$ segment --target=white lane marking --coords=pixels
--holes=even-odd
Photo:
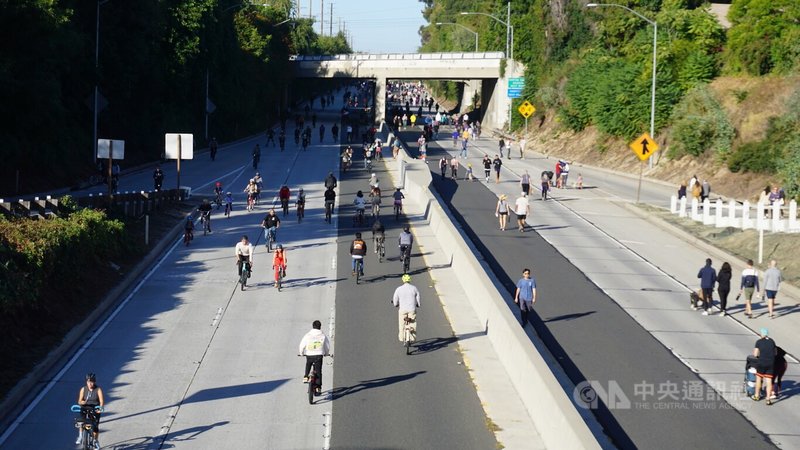
[[[221,318],[223,312],[223,308],[220,307],[217,312],[211,323],[211,326],[214,327],[218,324]]]
[[[329,450],[330,448],[331,429],[332,419],[332,413],[328,412],[322,414],[325,419],[323,435],[324,441],[323,446],[323,450]]]
[[[644,245],[644,243],[643,242],[627,240],[621,240],[621,239],[617,241],[621,243],[640,245]]]
[[[162,264],[177,247],[182,241],[182,235],[162,257],[154,267],[145,275],[128,295],[95,331],[87,341],[77,350],[73,356],[30,403],[0,437],[0,447],[31,412],[63,376],[74,364],[124,308],[149,278],[159,269]]]
[[[220,177],[216,177],[206,183],[201,185],[197,187],[192,188],[193,191],[198,191],[210,185],[216,181],[227,177],[232,175],[238,171],[239,172],[234,180],[232,180],[230,184],[233,184],[234,181],[239,178],[247,166],[245,165],[233,170],[226,174],[225,174]]]

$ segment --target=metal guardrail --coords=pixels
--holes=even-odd
[[[453,53],[396,53],[374,54],[352,54],[330,55],[290,55],[289,61],[351,61],[380,60],[442,60],[465,59],[504,59],[504,52],[455,52]]]

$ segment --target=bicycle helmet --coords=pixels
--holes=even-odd
[[[410,228],[407,224],[405,227],[404,225],[403,231],[406,232],[410,232]]]
[[[229,191],[225,194],[228,195],[232,195],[232,192]]]
[[[355,235],[356,239],[361,239],[362,236],[360,232],[357,232]]]
[[[96,374],[94,373],[88,373],[85,378],[86,381],[89,381],[96,382]]]
[[[222,186],[222,183],[219,181],[218,181],[214,184],[218,187]]]
[[[408,274],[403,274],[401,278],[404,283],[409,283],[411,280],[411,276]]]
[[[281,250],[282,252],[283,248],[282,244],[278,244],[276,247],[276,250]]]

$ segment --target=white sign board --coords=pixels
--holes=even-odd
[[[97,159],[109,159],[109,149],[112,149],[112,159],[119,160],[124,160],[124,148],[125,140],[98,139],[97,148]],[[111,144],[113,141],[113,147]]]
[[[179,155],[179,143],[180,145],[180,159],[193,159],[193,134],[175,133],[167,133],[165,136],[165,159],[178,159]]]

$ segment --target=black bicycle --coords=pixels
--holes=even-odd
[[[242,268],[239,281],[241,290],[244,291],[247,285],[247,281],[249,277],[250,279],[251,273],[251,266],[249,261],[244,261],[242,264]]]
[[[72,405],[71,410],[74,414],[78,412],[79,416],[75,418],[75,428],[79,429],[80,437],[79,445],[82,450],[95,450],[95,440],[94,433],[95,423],[99,420],[98,415],[102,410],[100,406]]]
[[[281,207],[283,211],[283,216],[287,216],[288,215],[289,205],[289,199],[287,198],[282,198],[281,200],[280,198]]]
[[[401,212],[402,212],[402,202],[397,200],[395,200],[394,204],[394,208],[395,220],[399,220]]]
[[[411,245],[401,245],[400,248],[401,253],[400,257],[403,269],[403,274],[408,273],[410,268],[411,252]]]
[[[411,353],[413,338],[413,326],[415,319],[410,318],[407,314],[404,317],[404,346],[406,351],[406,355],[410,355]]]
[[[266,246],[268,250],[268,252],[271,252],[275,246],[276,237],[275,235],[276,231],[276,227],[266,228],[267,242]]]
[[[355,276],[356,284],[360,284],[360,280],[363,275],[364,275],[363,270],[363,258],[359,258],[355,259]]]
[[[373,239],[377,255],[379,259],[379,263],[383,263],[382,262],[385,256],[385,235],[379,235],[373,238]]]
[[[304,206],[305,206],[304,202],[297,202],[296,206],[297,216],[298,223],[302,222],[302,220],[304,217]]]
[[[206,211],[208,212],[203,212],[201,216],[201,223],[203,227],[203,231],[204,235],[205,236],[210,233],[211,233],[211,215],[210,211]]]
[[[354,226],[363,226],[364,224],[364,209],[358,208],[354,216],[353,221]]]
[[[332,219],[332,215],[333,203],[331,202],[326,202],[325,205],[325,218],[326,222],[331,223]]]

